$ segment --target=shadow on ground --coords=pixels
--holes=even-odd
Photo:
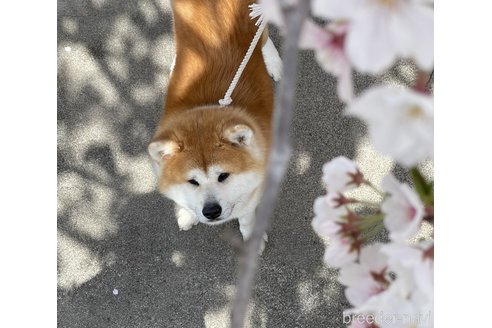
[[[154,191],[154,179],[146,153],[146,147],[161,114],[173,51],[169,1],[146,0],[131,2],[58,0],[58,327],[227,327],[228,308],[234,292],[236,262],[233,250],[221,237],[224,228],[237,228],[236,222],[215,228],[199,225],[187,232],[178,232],[171,203]],[[355,156],[357,142],[365,133],[361,124],[342,115],[342,104],[336,100],[334,79],[320,70],[311,52],[302,52],[299,70],[297,101],[293,132],[294,154],[279,198],[269,242],[260,263],[251,318],[251,327],[343,327],[341,310],[347,307],[342,288],[334,279],[335,272],[324,267],[321,260],[324,247],[311,228],[313,200],[323,193],[320,182],[321,168],[324,162],[338,155]],[[359,76],[356,82],[359,89],[365,88],[370,81]],[[273,28],[273,40],[278,46],[282,39]]]

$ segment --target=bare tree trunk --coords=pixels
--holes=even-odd
[[[283,49],[283,71],[282,82],[277,95],[273,123],[273,137],[266,177],[265,188],[262,200],[257,209],[254,230],[248,241],[244,243],[240,258],[240,269],[238,279],[236,296],[233,303],[231,322],[231,328],[243,328],[248,305],[251,294],[257,266],[258,251],[264,234],[270,227],[272,214],[275,207],[278,192],[291,155],[290,138],[290,130],[295,102],[295,96],[298,55],[298,42],[303,22],[307,16],[309,9],[309,0],[282,0],[281,4],[286,28],[286,32]]]

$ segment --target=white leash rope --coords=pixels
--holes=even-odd
[[[262,14],[261,6],[258,4],[253,4],[249,6],[251,11],[249,15],[251,19],[254,19],[259,16],[259,17],[255,25],[259,27],[251,43],[249,48],[244,57],[224,97],[224,98],[219,100],[219,104],[222,106],[226,106],[231,104],[232,100],[231,96],[248,62],[249,61],[267,23]]]

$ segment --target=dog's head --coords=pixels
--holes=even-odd
[[[266,159],[265,135],[256,122],[242,110],[237,108],[203,107],[191,110],[169,117],[148,148],[159,177],[159,191],[169,198],[196,215],[200,222],[212,225],[219,224],[246,214],[255,209],[261,190]]]

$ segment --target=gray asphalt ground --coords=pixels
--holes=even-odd
[[[226,229],[237,229],[237,222],[215,227],[199,225],[187,232],[179,232],[171,203],[155,192],[155,180],[145,150],[161,114],[173,51],[171,11],[167,0],[112,1],[108,0],[58,0],[58,327],[82,327],[227,327],[230,303],[233,298],[237,260],[233,250],[222,236]],[[312,52],[302,51],[300,57],[297,99],[292,136],[294,152],[276,209],[268,244],[260,263],[250,313],[249,327],[344,327],[342,310],[348,307],[342,288],[335,280],[336,271],[325,267],[322,262],[324,243],[311,229],[313,200],[324,192],[320,182],[322,164],[338,154],[357,159],[363,171],[377,182],[386,171],[392,169],[391,161],[374,153],[367,144],[362,123],[342,115],[343,106],[336,98],[335,79],[318,68]],[[412,68],[402,65],[383,78],[405,84],[413,77]],[[374,83],[368,77],[357,76],[355,82],[359,91]],[[280,48],[282,39],[277,30],[271,30],[274,43]]]

